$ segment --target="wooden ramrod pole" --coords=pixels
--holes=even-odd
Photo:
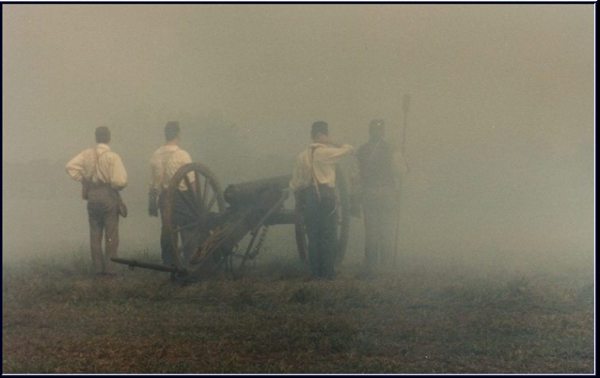
[[[406,165],[407,171],[408,174],[409,168],[406,159],[405,151],[406,131],[408,123],[408,114],[410,103],[410,95],[406,93],[403,97],[403,122],[400,145],[400,151],[402,158]],[[394,255],[393,263],[395,267],[397,263],[398,247],[399,232],[400,218],[400,196],[402,192],[401,188],[403,184],[401,177],[398,184],[396,199],[395,230]]]

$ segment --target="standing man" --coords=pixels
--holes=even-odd
[[[179,147],[180,137],[180,131],[179,122],[175,121],[168,121],[164,129],[166,143],[155,151],[150,159],[151,171],[151,180],[149,194],[149,216],[158,216],[158,211],[160,208],[161,222],[161,256],[164,265],[171,265],[174,263],[173,258],[173,243],[170,235],[166,227],[165,210],[167,203],[167,190],[171,179],[180,167],[192,162],[190,154]],[[189,210],[186,210],[184,199],[183,197],[192,195],[187,191],[187,187],[184,185],[179,187],[179,192],[174,199],[174,203],[173,220],[175,224],[188,224],[192,222],[188,219],[182,218],[189,215]],[[193,230],[181,230],[182,245],[190,245],[186,242]],[[193,183],[195,179],[194,175],[189,175],[190,182]],[[191,251],[186,248],[186,259]],[[180,207],[184,211],[176,211]]]
[[[93,264],[97,275],[114,275],[114,263],[109,259],[117,256],[117,252],[119,241],[118,229],[119,215],[124,215],[119,191],[127,185],[127,173],[120,157],[117,153],[111,151],[109,144],[111,137],[110,131],[105,125],[95,129],[96,146],[83,151],[68,162],[66,166],[66,172],[74,180],[82,183],[82,198],[88,201],[87,206],[89,219],[91,252]],[[105,253],[103,254],[101,245],[103,234],[105,238]]]
[[[358,184],[363,211],[365,230],[365,255],[366,275],[372,275],[377,270],[383,267],[389,266],[393,263],[394,251],[394,243],[397,223],[396,221],[398,200],[398,192],[400,181],[400,172],[395,161],[395,153],[394,148],[384,140],[385,130],[383,120],[377,119],[370,122],[369,129],[369,141],[359,148],[356,155],[358,162],[359,175]]]
[[[337,226],[335,186],[336,184],[335,165],[343,157],[353,152],[354,148],[348,144],[340,145],[332,142],[329,137],[328,124],[322,121],[313,122],[311,133],[312,143],[302,152],[297,156],[296,163],[290,183],[290,188],[294,193],[303,213],[308,239],[308,250],[310,270],[314,277],[332,279],[334,278],[334,265],[336,249],[336,230]]]

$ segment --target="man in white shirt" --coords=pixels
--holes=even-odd
[[[95,129],[96,146],[83,151],[68,162],[66,166],[67,174],[74,180],[82,183],[83,191],[83,198],[88,201],[87,206],[90,229],[90,238],[92,261],[97,275],[113,275],[115,263],[109,259],[116,256],[119,242],[118,228],[121,200],[119,193],[127,184],[127,173],[119,155],[111,150],[108,144],[110,140],[110,131],[105,125]],[[101,245],[103,234],[105,238],[105,253],[103,254]]]
[[[328,126],[326,122],[318,121],[312,124],[311,135],[313,142],[302,152],[298,155],[289,188],[294,192],[303,212],[308,240],[308,254],[311,272],[314,277],[330,279],[334,278],[334,265],[336,249],[336,230],[337,226],[335,186],[336,182],[335,171],[336,163],[343,157],[352,153],[354,149],[351,145],[346,144],[340,145],[334,143],[329,139]]]
[[[173,241],[166,227],[165,211],[167,190],[171,179],[180,167],[192,162],[190,154],[179,147],[180,137],[180,128],[178,121],[169,121],[164,128],[166,143],[155,151],[150,159],[151,171],[151,180],[149,194],[149,214],[156,217],[160,208],[161,220],[161,255],[164,265],[173,265]],[[193,194],[188,192],[186,186],[182,185],[174,199],[173,221],[177,225],[185,225],[193,222],[192,215],[186,205],[183,197],[189,197]],[[193,230],[181,230],[182,244],[191,245],[185,242],[193,235]],[[192,251],[188,248],[184,252],[187,258]],[[194,182],[196,177],[189,175],[190,184]]]

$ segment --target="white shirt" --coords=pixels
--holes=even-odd
[[[127,173],[119,155],[111,151],[109,145],[102,143],[98,143],[95,147],[89,148],[81,152],[66,164],[66,170],[69,176],[74,180],[80,182],[84,179],[96,183],[100,182],[110,184],[112,188],[119,190],[123,188],[127,185]]]
[[[151,170],[151,178],[150,189],[154,189],[159,191],[167,189],[170,181],[179,168],[184,165],[192,162],[191,156],[187,152],[176,145],[163,145],[154,152],[150,160]],[[187,186],[182,182],[178,188],[182,191],[187,190]],[[190,183],[194,182],[195,178],[192,172],[188,176]]]
[[[290,188],[295,191],[305,188],[313,184],[313,169],[314,171],[314,176],[318,184],[323,184],[333,188],[335,187],[335,164],[343,157],[354,152],[354,147],[346,143],[340,147],[334,147],[330,145],[319,143],[311,143],[306,150],[300,153],[297,157],[295,166],[290,183]]]

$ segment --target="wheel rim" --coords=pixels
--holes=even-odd
[[[216,214],[222,213],[225,209],[225,203],[221,186],[216,177],[207,167],[199,163],[189,163],[179,168],[171,180],[168,186],[165,210],[165,223],[172,247],[172,260],[176,267],[182,270],[190,271],[196,268],[188,263],[182,254],[184,250],[193,251],[189,257],[191,259],[208,236],[210,218]],[[183,245],[182,240],[182,234],[186,235],[189,244]]]

